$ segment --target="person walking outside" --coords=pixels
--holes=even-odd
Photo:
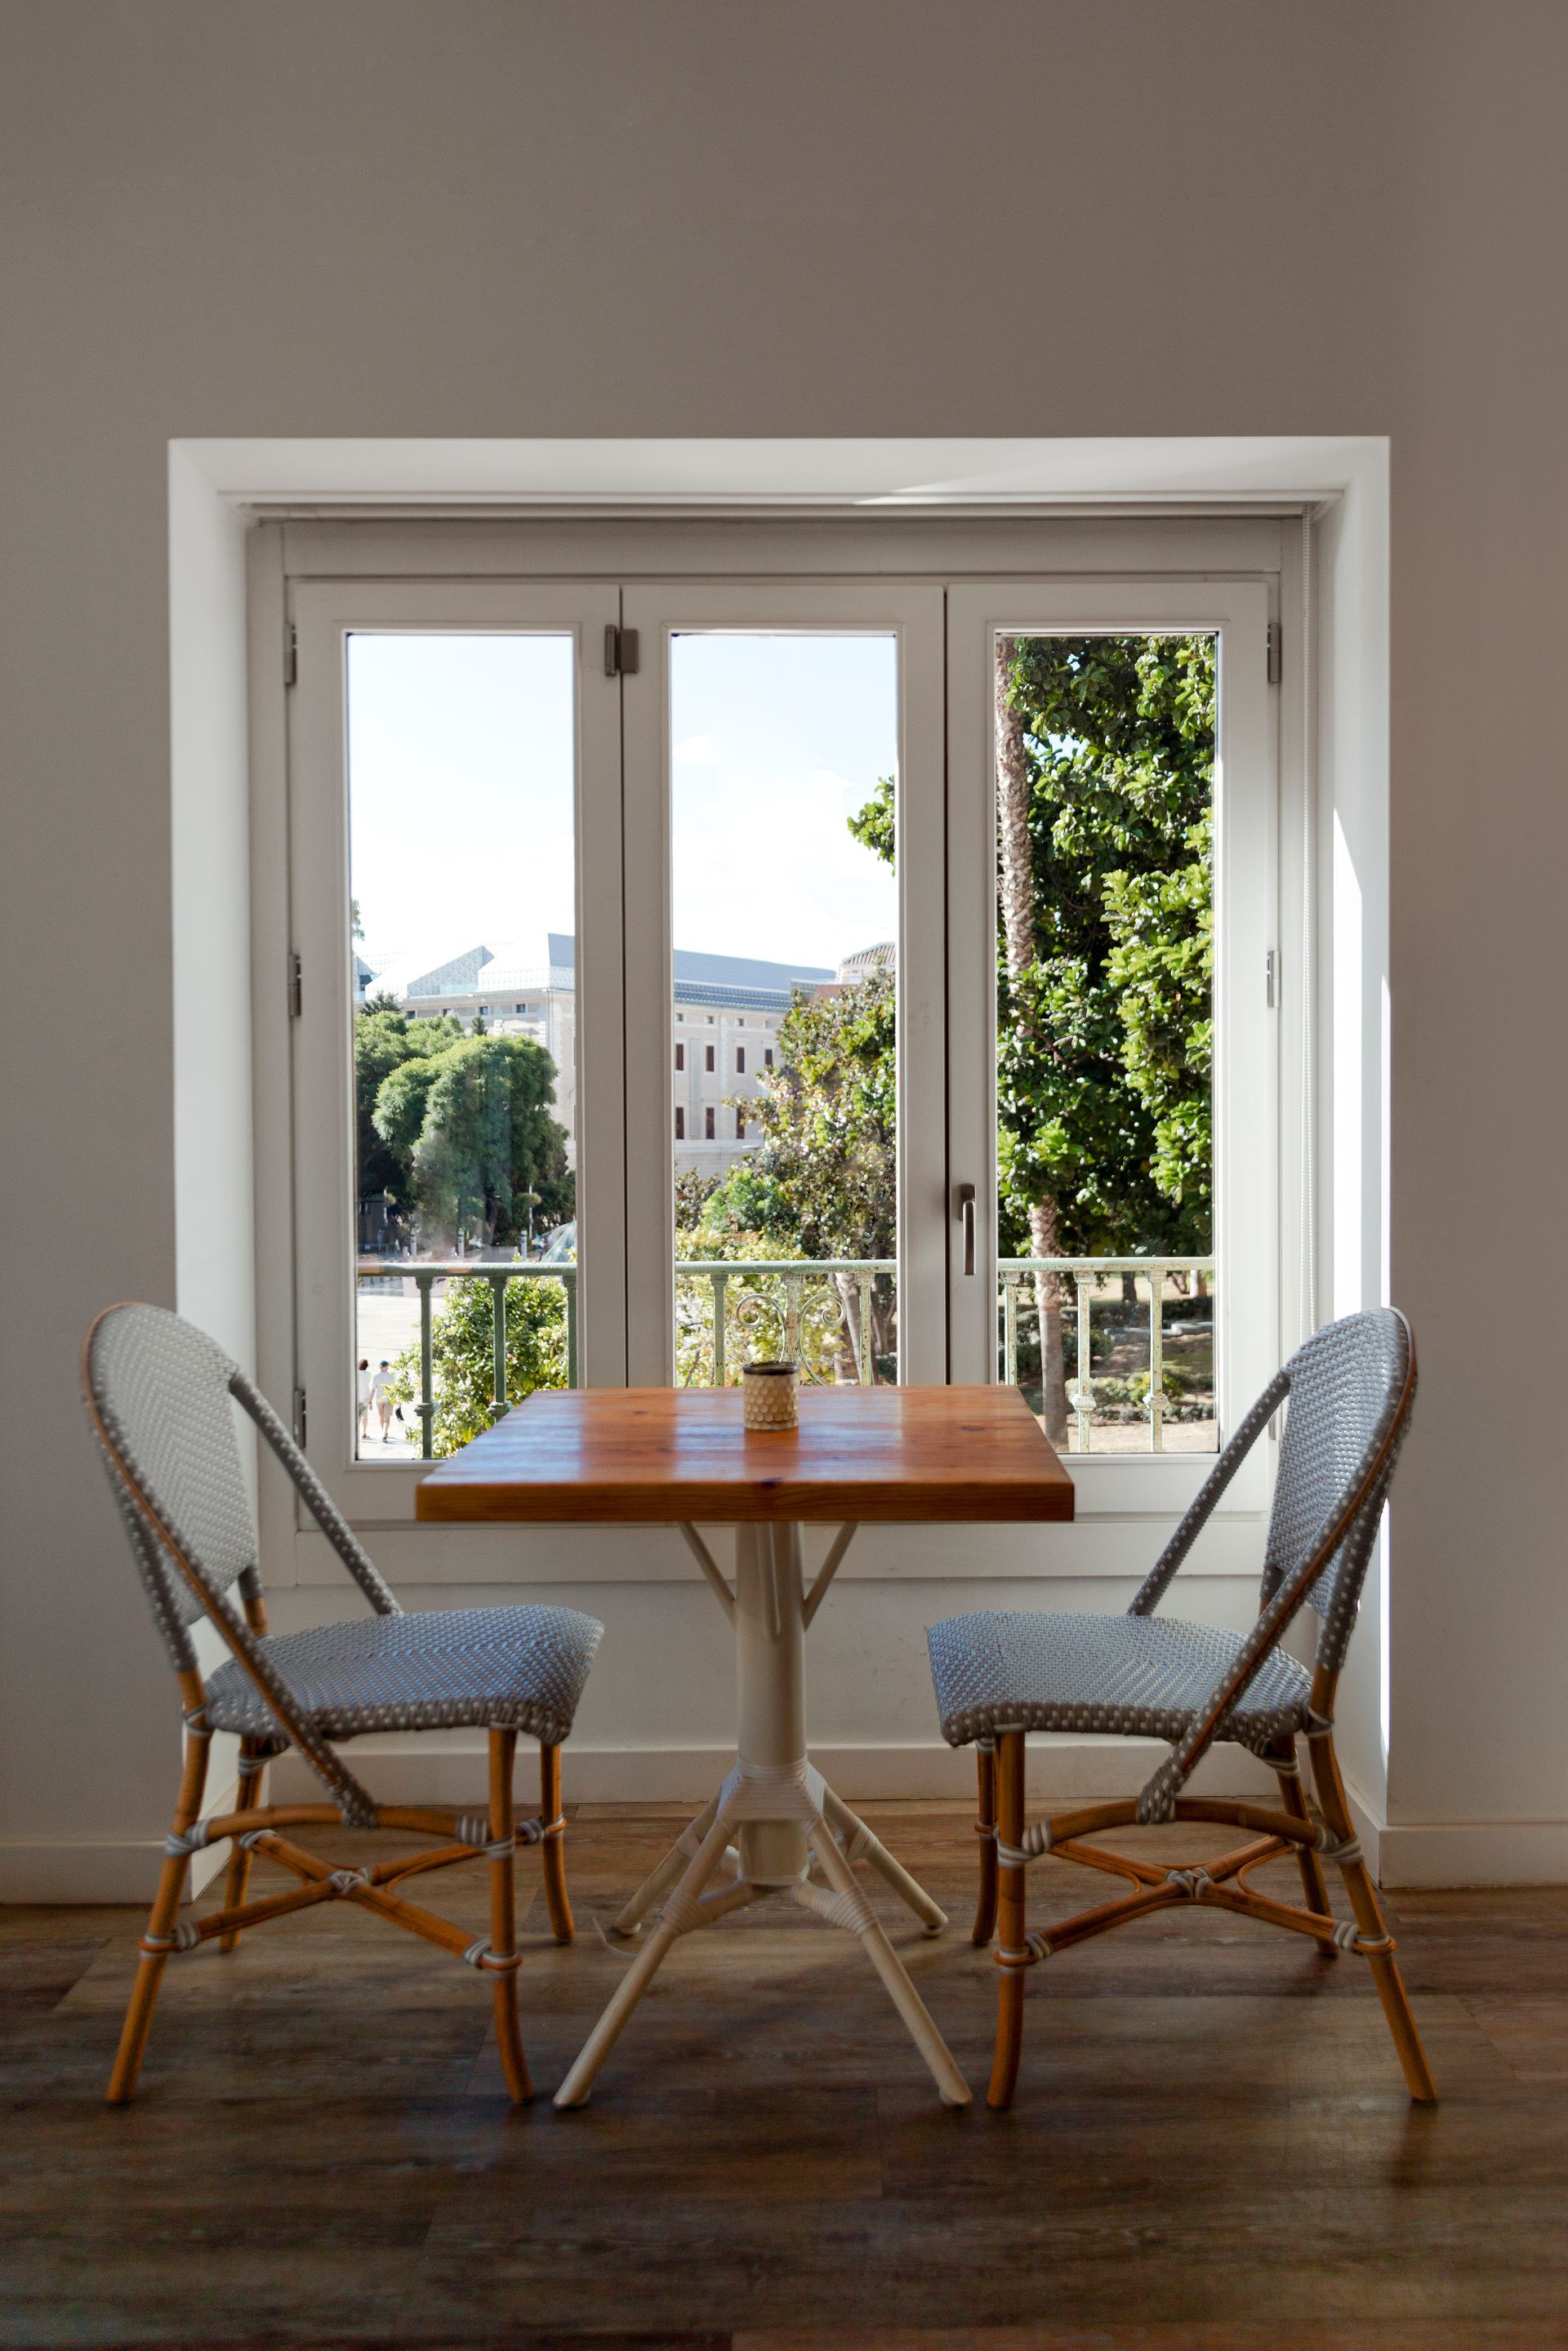
[[[382,1443],[390,1443],[392,1404],[391,1393],[390,1364],[388,1359],[382,1359],[371,1384],[371,1398],[379,1419]]]

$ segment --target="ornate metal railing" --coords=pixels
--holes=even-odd
[[[825,1346],[836,1371],[849,1353],[860,1384],[873,1384],[877,1374],[873,1310],[878,1277],[895,1278],[896,1261],[889,1258],[830,1260],[680,1260],[675,1267],[678,1302],[683,1285],[708,1284],[711,1319],[704,1317],[708,1385],[734,1384],[752,1348],[747,1325],[765,1299],[772,1345],[791,1360],[804,1360],[810,1283],[831,1280],[833,1310],[844,1309],[852,1295],[857,1312],[843,1312],[838,1338]],[[1106,1277],[1145,1284],[1148,1307],[1146,1416],[1151,1451],[1163,1452],[1166,1408],[1165,1304],[1171,1279],[1213,1284],[1213,1257],[1096,1258],[1008,1258],[998,1260],[999,1369],[1007,1384],[1019,1384],[1020,1292],[1055,1286],[1058,1305],[1070,1287],[1074,1323],[1074,1376],[1067,1383],[1067,1399],[1076,1420],[1077,1451],[1091,1451],[1098,1397],[1092,1365],[1092,1312],[1095,1290]],[[433,1346],[434,1293],[438,1280],[487,1280],[493,1294],[493,1419],[508,1411],[506,1298],[511,1281],[558,1282],[565,1294],[567,1385],[579,1382],[578,1266],[464,1258],[446,1260],[361,1258],[357,1265],[361,1282],[412,1279],[419,1299],[419,1395],[413,1406],[420,1421],[420,1456],[431,1459],[434,1403]],[[822,1379],[826,1372],[807,1363],[808,1376]],[[736,1320],[741,1322],[739,1348],[731,1344]]]
[[[1163,1452],[1166,1404],[1164,1308],[1166,1287],[1173,1275],[1213,1282],[1214,1258],[1098,1257],[1086,1259],[1000,1259],[997,1264],[1000,1289],[1002,1374],[1007,1384],[1018,1384],[1019,1291],[1025,1281],[1038,1289],[1039,1277],[1054,1278],[1059,1290],[1071,1280],[1074,1288],[1076,1376],[1067,1384],[1067,1398],[1076,1418],[1077,1451],[1090,1451],[1097,1391],[1092,1372],[1092,1294],[1102,1278],[1124,1276],[1148,1285],[1148,1415],[1151,1451]]]

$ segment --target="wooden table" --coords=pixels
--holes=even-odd
[[[970,2092],[854,1876],[853,1862],[865,1859],[933,1934],[946,1925],[944,1912],[824,1782],[806,1753],[804,1637],[859,1524],[1069,1520],[1074,1512],[1072,1482],[1016,1390],[1003,1387],[921,1388],[832,1386],[802,1390],[797,1432],[746,1431],[738,1388],[541,1391],[421,1481],[415,1512],[425,1522],[677,1524],[737,1634],[739,1754],[724,1784],[620,1914],[616,1930],[631,1934],[661,1898],[660,1916],[556,2095],[558,2107],[583,2105],[602,2062],[678,1935],[778,1892],[858,1936],[949,2105],[967,2104]],[[802,1575],[801,1525],[833,1521],[840,1529],[809,1589]],[[736,1528],[733,1588],[697,1531],[698,1523]],[[726,1882],[706,1891],[727,1862]]]

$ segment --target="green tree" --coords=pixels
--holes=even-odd
[[[492,1425],[494,1388],[494,1292],[489,1279],[476,1277],[453,1280],[431,1329],[434,1411],[432,1423],[434,1457],[442,1458],[457,1451]],[[517,1404],[537,1389],[566,1385],[567,1338],[564,1292],[558,1281],[512,1280],[506,1284],[506,1339],[508,1403]],[[390,1391],[405,1410],[419,1395],[420,1351],[416,1343],[396,1358]]]
[[[894,975],[880,970],[830,993],[797,993],[778,1030],[777,1066],[763,1075],[751,1108],[764,1137],[756,1179],[766,1184],[775,1229],[791,1227],[807,1259],[890,1258],[896,1254],[896,994]],[[892,1276],[878,1274],[872,1293],[872,1352],[884,1375],[896,1358],[896,1309]],[[861,1352],[861,1294],[854,1276],[839,1276],[844,1376],[853,1378]]]
[[[1216,667],[1210,637],[1038,637],[998,640],[996,689],[998,930],[998,1183],[1002,1253],[1043,1257],[1139,1253],[1206,1254],[1212,1245],[1212,810]],[[1042,1275],[1038,1284],[1046,1426],[1063,1438],[1067,1419],[1059,1279]],[[891,865],[894,862],[894,784],[883,778],[849,829]]]
[[[355,1019],[353,1031],[358,1157],[358,1187],[361,1197],[388,1192],[401,1207],[412,1206],[411,1169],[412,1138],[405,1151],[387,1142],[374,1122],[380,1090],[394,1071],[443,1051],[464,1036],[460,1022],[450,1017],[408,1020],[390,996],[371,997]]]
[[[549,1054],[530,1039],[470,1035],[420,1061],[407,1061],[389,1072],[378,1092],[372,1123],[383,1144],[408,1168],[413,1195],[427,1229],[445,1247],[474,1237],[486,1245],[516,1239],[531,1195],[548,1224],[570,1214],[575,1188],[566,1165],[564,1129],[549,1115],[556,1071]]]

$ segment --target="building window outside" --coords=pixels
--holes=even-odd
[[[736,1123],[736,1137],[737,1141],[744,1141],[746,1134],[746,1122],[744,1114],[737,1111]]]
[[[685,1065],[684,1041],[677,1041],[674,1048],[674,1067],[677,1071],[684,1071]]]
[[[674,1134],[677,1141],[685,1139],[685,1115],[684,1107],[677,1105],[674,1111]]]
[[[716,1048],[710,1044],[706,1049],[706,1068],[708,1072],[713,1072],[716,1069]]]
[[[746,1071],[746,1048],[742,1046],[737,1048],[736,1065],[737,1075],[744,1075]]]
[[[770,1069],[774,1066],[774,1054],[772,1047],[765,1048],[764,1056],[764,1066]]]
[[[705,1112],[705,1128],[706,1139],[714,1141],[716,1134],[716,1113],[714,1108],[710,1106]]]

